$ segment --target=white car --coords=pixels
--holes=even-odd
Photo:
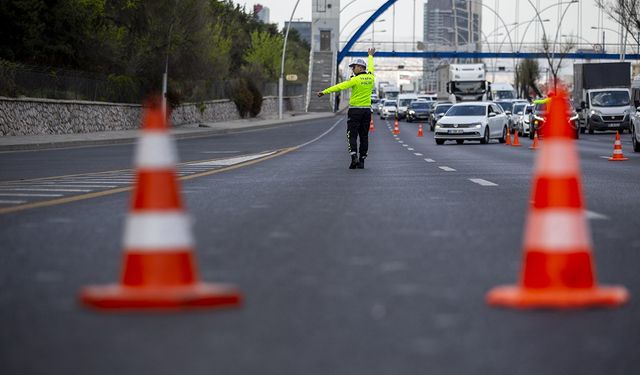
[[[506,142],[506,134],[508,123],[508,118],[500,106],[494,103],[488,102],[464,102],[462,103],[454,104],[441,119],[437,121],[435,128],[434,137],[437,145],[441,145],[448,140],[455,140],[458,144],[462,144],[466,140],[478,140],[483,144],[489,143],[491,139],[498,139],[500,143]]]
[[[633,148],[634,152],[640,152],[640,106],[636,108],[636,112],[631,117],[631,126],[632,140]]]
[[[397,102],[394,100],[385,100],[384,104],[380,113],[380,117],[381,119],[385,119],[389,117],[395,117],[397,112]]]

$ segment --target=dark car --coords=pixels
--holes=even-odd
[[[547,102],[544,100],[539,100],[534,103],[533,111],[530,116],[530,126],[531,128],[529,134],[530,139],[533,139],[537,130],[539,138],[542,134],[541,131],[545,125],[546,119]],[[567,125],[571,127],[575,135],[574,134],[575,139],[579,139],[580,129],[579,119],[576,111],[571,102],[567,101],[567,105],[569,109],[568,117],[569,117]]]
[[[435,127],[436,122],[445,115],[445,114],[448,110],[454,104],[452,103],[437,103],[432,109],[430,119],[430,130],[433,131]]]
[[[411,122],[415,120],[419,121],[422,120],[427,121],[429,117],[430,112],[433,102],[429,101],[421,101],[417,100],[419,101],[414,101],[408,106],[406,118],[407,122]]]

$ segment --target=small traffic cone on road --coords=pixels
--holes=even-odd
[[[394,125],[393,134],[400,134],[399,126],[398,121],[398,119],[395,119]]]
[[[506,134],[506,143],[504,144],[508,145],[511,145],[511,139],[509,127],[507,127]]]
[[[627,290],[620,286],[599,286],[596,279],[591,247],[589,226],[585,216],[580,177],[579,157],[572,130],[566,126],[567,103],[565,91],[551,98],[548,123],[545,133],[545,145],[537,155],[533,182],[532,201],[525,228],[523,269],[518,285],[496,287],[487,294],[487,301],[490,305],[519,308],[572,308],[598,306],[613,307],[624,303],[629,299]]]
[[[607,160],[612,161],[622,161],[629,160],[623,154],[621,141],[620,134],[621,133],[617,132],[614,144],[614,148],[613,155]]]
[[[374,122],[373,118],[371,118],[370,123],[369,131],[371,132],[375,132]]]
[[[144,112],[142,133],[136,147],[135,164],[137,169],[130,214],[127,219],[124,237],[124,264],[120,283],[85,287],[80,294],[80,301],[90,307],[103,310],[141,310],[227,307],[239,305],[241,301],[241,294],[233,286],[202,283],[198,279],[193,252],[194,245],[189,219],[183,210],[176,173],[177,153],[167,127],[166,121],[160,108],[153,105]]]
[[[512,145],[514,147],[520,147],[521,145],[519,141],[518,132],[519,131],[514,131],[514,139]]]
[[[421,123],[420,122],[418,130],[417,137],[423,137],[424,133],[423,132],[423,127]]]
[[[538,136],[537,129],[534,133],[533,145],[529,147],[530,149],[534,150],[538,149]]]

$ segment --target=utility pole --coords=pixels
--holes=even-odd
[[[279,79],[279,86],[278,90],[279,94],[278,98],[279,108],[278,114],[281,121],[283,118],[283,97],[284,75],[284,69],[285,59],[287,40],[292,20],[300,0],[297,0],[293,10],[288,24],[286,30],[284,39],[282,55],[281,64],[281,73]]]

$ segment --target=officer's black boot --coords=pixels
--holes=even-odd
[[[357,168],[360,169],[364,169],[364,164],[366,157],[366,155],[364,156],[361,155],[358,162]]]
[[[356,154],[352,154],[351,157],[351,162],[349,168],[350,169],[356,169],[358,165],[358,159]]]

